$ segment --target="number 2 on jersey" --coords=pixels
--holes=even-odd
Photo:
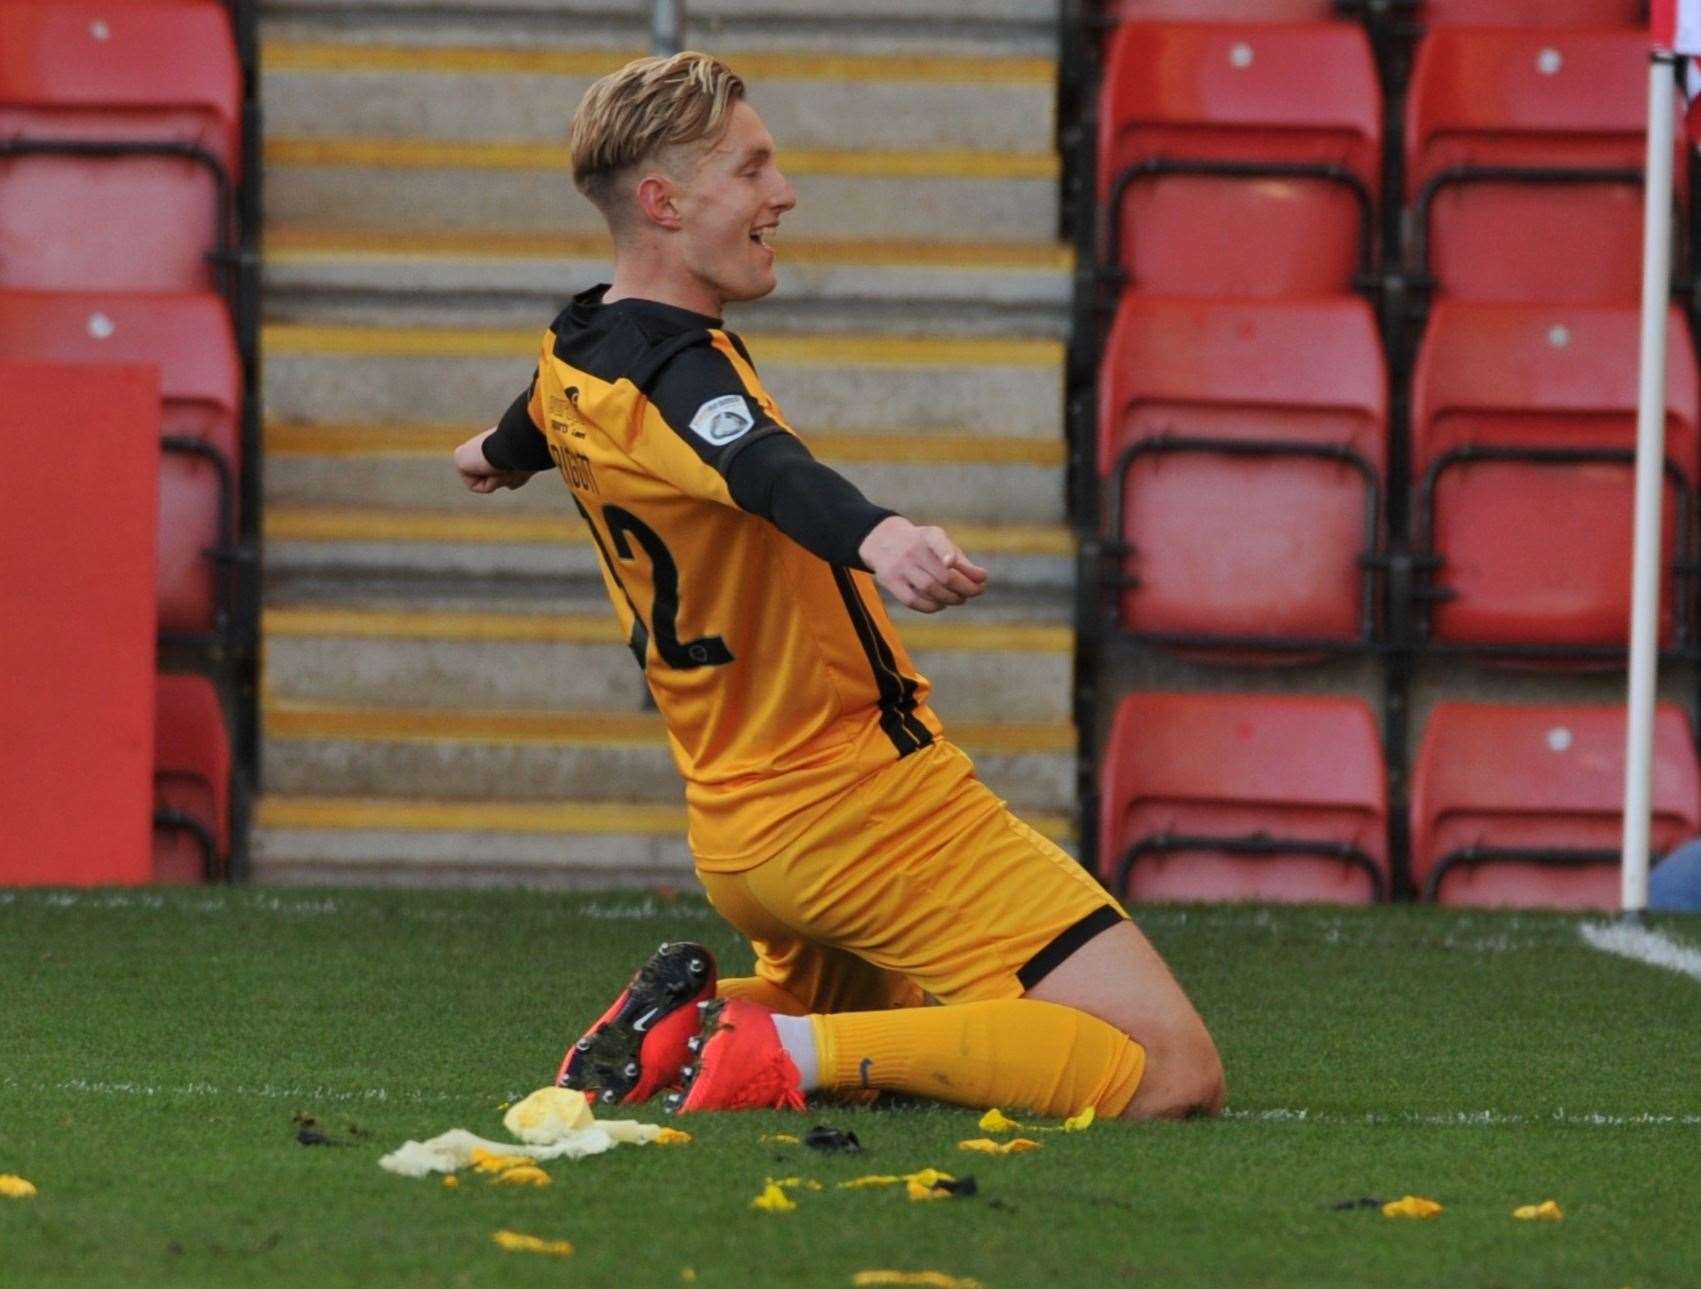
[[[710,635],[683,642],[678,639],[677,622],[680,589],[678,566],[664,541],[656,531],[630,511],[616,504],[602,506],[604,520],[620,561],[629,563],[638,557],[628,538],[633,538],[650,562],[654,592],[651,614],[651,630],[659,657],[667,666],[682,670],[729,664],[735,658],[720,635]],[[610,559],[610,569],[624,593],[626,586]],[[637,616],[637,607],[627,592],[628,602]]]

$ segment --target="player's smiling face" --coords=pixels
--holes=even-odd
[[[684,267],[708,291],[724,302],[753,300],[769,294],[775,287],[775,252],[770,243],[783,215],[796,205],[796,192],[777,167],[773,140],[754,109],[741,100],[733,105],[725,133],[700,159],[678,198]]]

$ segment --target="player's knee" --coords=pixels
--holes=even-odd
[[[1140,1119],[1210,1116],[1220,1113],[1226,1094],[1226,1083],[1222,1063],[1213,1040],[1202,1025],[1188,1027],[1145,1044],[1148,1055],[1143,1079],[1123,1116]]]

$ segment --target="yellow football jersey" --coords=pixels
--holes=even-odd
[[[738,872],[775,855],[868,775],[934,742],[942,726],[926,702],[929,688],[898,639],[870,575],[813,553],[734,500],[726,473],[737,456],[770,435],[794,434],[759,378],[741,341],[712,318],[646,300],[602,304],[599,289],[579,296],[544,336],[526,409],[591,532],[611,602],[666,723],[674,758],[685,781],[693,853],[704,871]]]

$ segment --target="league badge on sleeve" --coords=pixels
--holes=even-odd
[[[754,426],[754,418],[743,395],[729,394],[709,400],[699,407],[690,422],[690,429],[701,438],[716,446],[724,445],[741,437]]]

